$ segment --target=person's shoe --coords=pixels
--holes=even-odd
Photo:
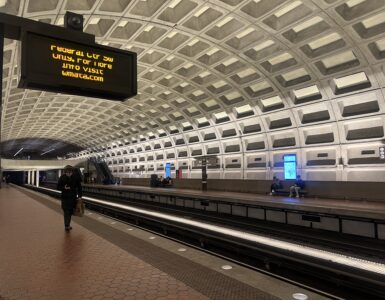
[[[65,229],[66,232],[69,232],[72,228],[68,226],[66,226]]]

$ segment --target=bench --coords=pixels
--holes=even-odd
[[[281,189],[275,189],[273,195],[276,196],[289,196],[290,193],[289,190]],[[305,197],[308,193],[304,188],[303,190],[299,190],[299,193],[300,197]]]
[[[166,183],[168,184],[161,183],[159,186],[159,187],[168,188],[172,187],[173,186],[172,183]]]
[[[289,196],[290,192],[290,187],[294,186],[295,184],[295,180],[283,180],[281,181],[280,182],[280,187],[277,189],[275,189],[273,195],[280,196]],[[299,191],[299,196],[302,197],[306,196],[308,193],[306,190],[306,186],[305,184],[305,188]],[[295,193],[294,191],[294,195],[295,197]]]
[[[150,182],[150,187],[157,187],[168,188],[173,186],[172,181],[168,183],[164,183],[159,181],[154,181],[156,182]]]

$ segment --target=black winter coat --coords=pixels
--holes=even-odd
[[[78,176],[74,175],[68,176],[64,174],[59,178],[59,180],[56,188],[62,192],[61,197],[61,206],[63,210],[73,210],[76,206],[76,201],[78,197],[82,197],[82,193],[81,180]]]

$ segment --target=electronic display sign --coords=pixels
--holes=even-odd
[[[297,173],[296,158],[296,154],[286,154],[288,155],[284,155],[284,178],[285,180],[290,179],[296,179]]]
[[[137,94],[137,57],[136,53],[96,44],[83,44],[76,42],[49,37],[29,32],[24,32],[21,45],[21,69],[19,87],[22,88],[46,90],[54,92],[93,97],[114,100],[124,100]]]

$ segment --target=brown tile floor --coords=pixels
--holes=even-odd
[[[74,230],[70,233],[66,233],[63,229],[62,218],[54,211],[30,198],[16,189],[9,187],[0,190],[0,299],[131,299],[207,299],[207,297],[165,273],[78,225],[74,224]]]

